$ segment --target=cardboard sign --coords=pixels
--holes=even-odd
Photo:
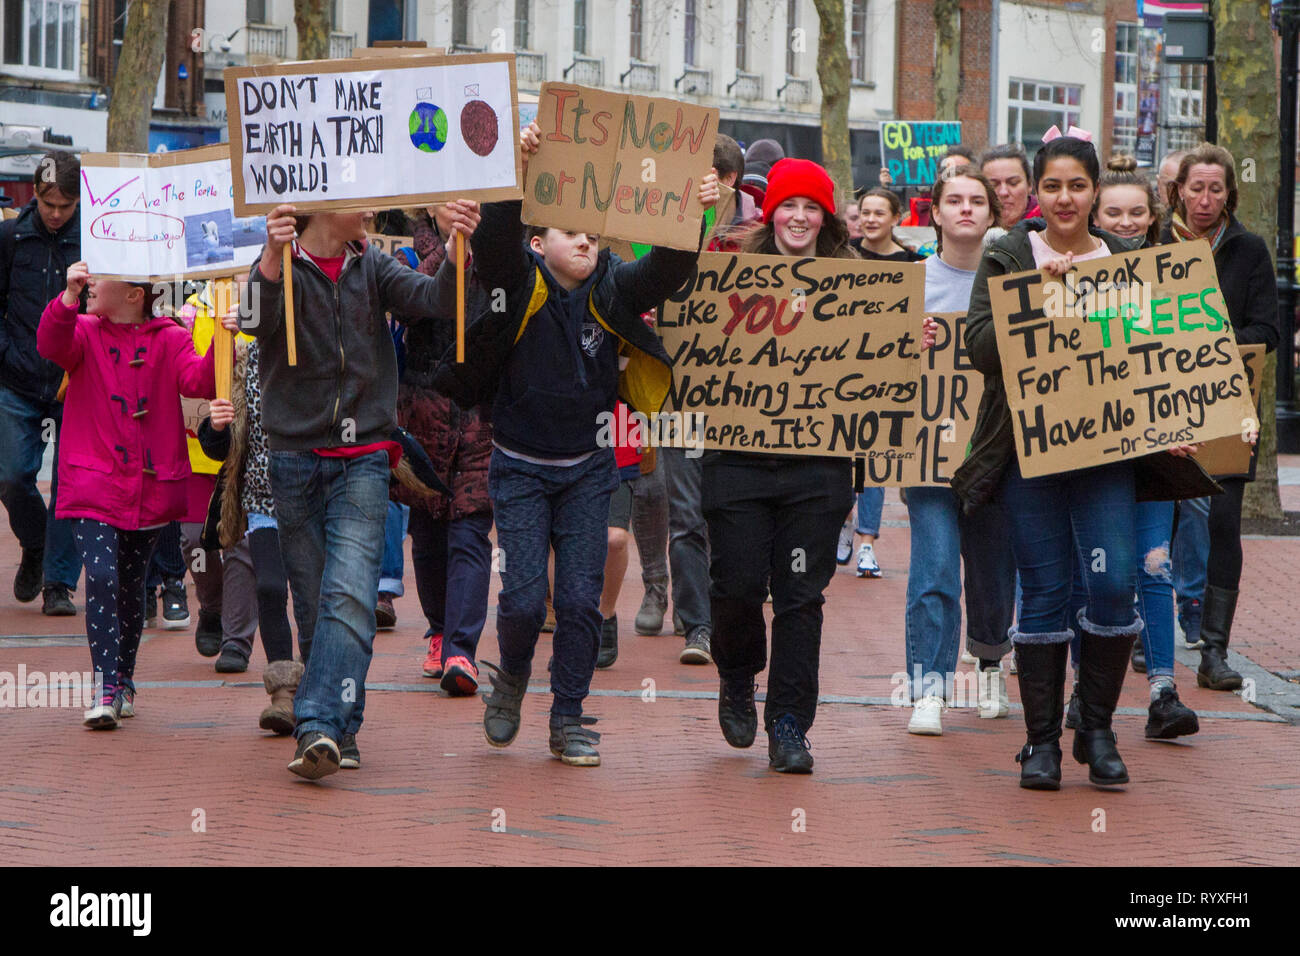
[[[266,239],[265,217],[239,217],[234,212],[232,173],[226,144],[186,150],[144,154],[87,153],[81,156],[81,253],[94,275],[141,281],[243,275],[257,257]]]
[[[401,55],[230,68],[224,72],[237,214],[265,213],[282,203],[293,203],[300,212],[417,206],[458,198],[490,201],[520,198],[522,164],[514,125],[517,114],[513,55],[491,54],[446,57],[405,53]]]
[[[414,241],[412,237],[404,236],[390,236],[378,234],[367,233],[367,242],[378,247],[385,255],[394,256],[400,248],[407,247],[414,248]]]
[[[1254,418],[1246,372],[1238,352],[1208,243],[1200,240],[1080,262],[1060,281],[1039,270],[995,278],[989,285],[998,346],[1022,473],[1027,477],[1063,472],[1146,455],[1174,446],[1240,434],[1245,420]]]
[[[971,365],[964,343],[965,312],[928,313],[938,324],[935,345],[923,354],[917,404],[917,431],[914,457],[903,461],[903,478],[899,483],[905,486],[947,486],[954,471],[964,461],[973,431],[984,382],[982,374]]]
[[[877,485],[905,483],[904,462],[915,456],[921,353],[919,349],[924,297],[924,270],[919,264],[720,253],[703,253],[695,276],[662,307],[658,330],[675,367],[668,408],[704,417],[700,436],[705,447],[771,454],[828,455],[866,458],[867,481]]]
[[[1240,476],[1249,474],[1255,447],[1243,438],[1247,430],[1243,429],[1238,435],[1215,439],[1204,444],[1195,456],[1199,462],[1212,477],[1223,477]],[[1266,348],[1261,345],[1238,345],[1239,350],[1248,376],[1252,403],[1258,411],[1260,389],[1263,376]]]
[[[950,146],[961,143],[961,123],[932,121],[882,121],[880,125],[881,165],[889,171],[895,186],[932,186],[938,179],[940,162]]]
[[[546,83],[541,86],[537,114],[542,144],[527,166],[522,216],[525,222],[682,249],[697,249],[703,212],[697,196],[700,180],[710,172],[719,110],[661,98],[620,94],[570,84]]]

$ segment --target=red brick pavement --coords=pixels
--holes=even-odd
[[[904,509],[891,491],[879,550],[886,577],[864,582],[842,568],[829,589],[821,672],[823,696],[857,701],[823,703],[810,737],[818,766],[810,778],[768,773],[762,735],[750,752],[729,749],[716,727],[715,672],[676,664],[680,637],[636,638],[630,625],[642,594],[634,565],[620,606],[621,654],[614,668],[597,674],[588,711],[600,717],[602,768],[564,767],[546,752],[546,695],[529,694],[521,736],[509,750],[495,751],[482,740],[480,701],[447,699],[419,674],[424,649],[413,587],[398,603],[399,627],[378,636],[360,745],[364,764],[313,786],[286,772],[293,743],[258,732],[255,719],[265,700],[258,667],[226,684],[194,650],[191,632],[148,632],[140,654],[138,716],[113,733],[89,733],[73,709],[0,710],[7,755],[0,790],[0,857],[8,863],[115,864],[743,863],[862,864],[1293,864],[1300,791],[1297,729],[1232,695],[1200,690],[1184,665],[1177,667],[1181,695],[1203,717],[1201,734],[1170,745],[1143,741],[1145,684],[1135,677],[1125,689],[1116,729],[1134,781],[1126,792],[1104,793],[1087,784],[1085,768],[1068,761],[1060,794],[1020,791],[1013,756],[1024,738],[1018,711],[1006,720],[979,720],[974,710],[950,710],[942,738],[906,735],[907,711],[862,699],[887,700],[903,661],[902,630],[908,544]],[[1235,646],[1270,670],[1300,668],[1292,573],[1300,540],[1247,540],[1244,592]],[[17,549],[6,534],[0,547],[0,672],[89,669],[83,638],[16,640],[11,635],[79,635],[84,618],[48,619],[9,596]],[[482,655],[496,659],[491,622]],[[655,700],[643,700],[646,680],[654,680]]]

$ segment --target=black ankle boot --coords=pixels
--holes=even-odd
[[[1027,734],[1027,742],[1015,759],[1021,766],[1021,787],[1027,789],[1060,790],[1062,752],[1059,743],[1064,702],[1065,671],[1069,653],[1069,642],[1048,644],[1016,644],[1015,653],[1021,700],[1024,711]]]
[[[1079,671],[1080,725],[1074,736],[1073,755],[1078,762],[1089,766],[1089,779],[1093,784],[1105,787],[1129,783],[1128,772],[1117,750],[1112,718],[1128,667],[1134,636],[1100,636],[1084,631],[1081,639]]]
[[[1228,665],[1226,658],[1231,628],[1238,596],[1237,591],[1207,585],[1203,605],[1201,629],[1201,661],[1197,674],[1198,686],[1227,691],[1239,689],[1242,685],[1242,676]]]

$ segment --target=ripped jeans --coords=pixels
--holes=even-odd
[[[1143,628],[1135,604],[1138,571],[1135,544],[1136,509],[1133,464],[1128,461],[1025,479],[1016,460],[1008,468],[1003,492],[1022,589],[1021,609],[1011,635],[1014,643],[1064,643],[1070,641],[1079,627],[1099,636],[1136,636]],[[1082,569],[1084,604],[1081,613],[1073,600],[1075,563]]]
[[[1170,501],[1139,502],[1136,514],[1136,557],[1139,571],[1137,599],[1144,626],[1141,635],[1149,680],[1161,676],[1173,677],[1174,671],[1174,601],[1170,539],[1173,521],[1174,503]],[[1076,565],[1073,606],[1080,609],[1086,600],[1080,567]],[[1077,634],[1071,645],[1071,658],[1074,669],[1078,668],[1079,640]]]

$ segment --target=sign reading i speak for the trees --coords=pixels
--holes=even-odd
[[[541,89],[537,111],[541,144],[527,166],[522,218],[531,224],[592,233],[680,249],[697,249],[703,209],[698,199],[699,182],[711,170],[719,110],[666,99],[614,93],[575,85],[545,82]]]
[[[516,126],[517,106],[513,54],[485,54],[448,57],[416,55],[298,62],[224,70],[236,213],[268,212],[281,203],[291,203],[300,211],[403,207],[461,198],[489,201],[520,198],[522,170]]]
[[[1009,401],[1021,471],[1027,477],[1063,472],[1141,456],[1175,446],[1241,434],[1244,424],[1255,419],[1246,373],[1234,337],[1208,242],[1198,240],[1080,262],[1059,281],[1040,270],[993,278],[989,288],[1006,393]]]
[[[703,447],[773,454],[826,455],[865,458],[868,483],[905,484],[904,464],[916,456],[924,271],[920,264],[704,252],[694,277],[661,308],[658,330],[675,367],[668,408],[703,417]]]

